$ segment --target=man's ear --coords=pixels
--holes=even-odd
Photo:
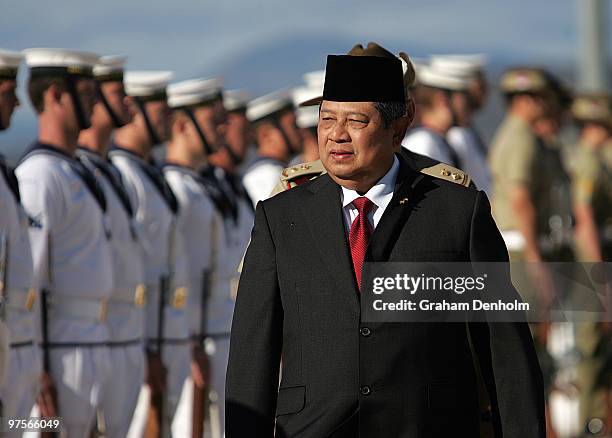
[[[406,116],[410,121],[408,127],[412,126],[413,123],[415,119],[416,111],[416,105],[414,100],[412,97],[408,96],[406,102]]]
[[[59,83],[54,81],[50,85],[44,93],[44,97],[45,107],[49,107],[47,106],[59,103],[64,92],[64,88]]]
[[[393,130],[393,146],[395,150],[397,150],[404,138],[407,130],[412,122],[412,117],[406,115],[395,120],[394,121],[392,126]]]

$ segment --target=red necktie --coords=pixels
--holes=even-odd
[[[358,211],[358,215],[354,220],[351,226],[349,236],[349,241],[353,265],[359,289],[361,288],[361,281],[362,267],[370,237],[373,230],[367,216],[374,205],[367,197],[359,197],[351,202]]]

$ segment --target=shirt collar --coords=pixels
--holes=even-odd
[[[360,195],[355,191],[342,187],[342,204],[343,208],[349,205],[358,197],[365,196],[376,205],[378,209],[382,208],[384,210],[392,199],[394,189],[397,176],[399,169],[399,159],[394,155],[394,160],[392,165],[388,172],[372,187],[368,191],[365,195]]]

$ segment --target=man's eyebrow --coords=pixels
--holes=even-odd
[[[346,113],[341,113],[348,117],[353,116],[359,116],[368,119],[371,117],[366,114],[358,112],[348,112]],[[321,108],[320,113],[337,114],[338,112],[330,110],[322,109]]]
[[[349,116],[359,116],[368,119],[370,118],[370,116],[366,114],[358,112],[350,112],[346,114]]]

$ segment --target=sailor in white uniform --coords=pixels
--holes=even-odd
[[[33,262],[28,232],[29,220],[20,202],[20,194],[18,182],[13,170],[0,154],[0,236],[0,318],[6,325],[7,334],[10,338],[10,351],[0,351],[0,361],[7,363],[2,374],[7,374],[4,383],[0,382],[0,401],[2,405],[2,416],[10,418],[27,417],[35,402],[40,374],[42,369],[35,331],[38,327],[38,307],[34,307],[37,296],[33,274]],[[15,92],[17,72],[22,58],[21,53],[0,50],[0,131],[8,129],[14,109],[20,104]]]
[[[441,162],[449,164],[455,167],[460,167],[459,159],[456,153],[446,140],[446,136],[454,121],[453,112],[451,104],[451,91],[466,91],[468,86],[467,81],[451,76],[428,65],[422,64],[416,64],[416,78],[417,84],[413,93],[419,113],[419,121],[420,125],[408,131],[401,145],[412,151],[432,158]]]
[[[243,179],[243,183],[254,206],[261,200],[268,198],[279,177],[280,173],[294,155],[300,152],[302,143],[296,124],[293,104],[290,93],[280,92],[275,92],[256,99],[250,102],[247,109],[247,116],[254,128],[258,148],[257,157],[246,170]]]
[[[293,102],[296,108],[296,123],[303,139],[303,152],[293,158],[289,164],[294,165],[319,160],[317,129],[319,118],[319,106],[315,105],[301,106],[301,104],[323,95],[324,81],[324,71],[313,71],[303,75],[306,85],[295,88],[292,93]]]
[[[96,177],[104,192],[107,202],[107,212],[110,228],[110,239],[113,261],[113,291],[108,303],[107,322],[110,334],[109,346],[113,365],[113,376],[105,387],[100,406],[104,416],[106,436],[110,438],[123,438],[127,435],[145,373],[144,340],[144,300],[145,296],[143,251],[138,235],[132,205],[118,169],[106,158],[112,131],[129,123],[131,119],[123,84],[123,66],[126,58],[117,56],[104,56],[94,67],[93,71],[97,84],[99,100],[94,107],[92,118],[92,127],[80,133],[77,157]]]
[[[203,389],[205,342],[208,337],[217,335],[220,321],[226,322],[232,319],[234,302],[230,292],[230,283],[226,278],[226,271],[230,262],[227,257],[227,238],[222,215],[211,198],[210,191],[215,189],[200,173],[207,165],[208,157],[223,147],[223,139],[216,128],[225,120],[225,112],[222,101],[222,81],[217,78],[184,81],[169,85],[168,90],[168,102],[173,111],[172,134],[168,144],[164,174],[179,202],[178,228],[184,236],[186,254],[189,260],[189,279],[188,283],[190,330],[193,341],[193,382],[186,388],[179,411],[184,408],[181,425],[173,424],[174,436],[190,436],[192,427],[191,415],[194,411],[193,404],[194,395]],[[216,394],[216,406],[220,412],[215,421],[219,428],[224,426],[224,405],[225,371],[227,364],[227,355],[221,356],[224,349],[219,347],[210,357],[210,390]],[[222,342],[229,342],[229,330],[224,330]],[[203,419],[202,411],[198,418]]]
[[[478,188],[490,194],[491,178],[487,163],[487,148],[473,122],[474,113],[482,106],[486,97],[486,91],[481,91],[483,87],[479,85],[484,81],[484,59],[475,55],[436,55],[431,57],[431,66],[466,81],[469,85],[467,91],[453,92],[451,97],[455,118],[455,125],[447,132],[447,140],[458,156],[461,169],[469,173]]]
[[[170,72],[128,72],[124,76],[125,90],[132,100],[136,113],[132,122],[117,130],[109,154],[111,161],[120,170],[128,191],[144,249],[146,300],[145,333],[147,340],[148,375],[147,382],[154,394],[163,388],[163,365],[167,369],[166,388],[163,406],[163,414],[158,417],[162,427],[162,435],[168,435],[184,382],[189,375],[191,358],[187,303],[188,268],[181,235],[177,227],[178,201],[166,181],[160,168],[152,160],[152,149],[168,139],[170,114],[167,104],[166,87],[172,76]]]
[[[93,54],[59,49],[28,49],[23,53],[30,70],[29,87],[32,103],[38,114],[39,139],[26,154],[15,172],[19,181],[23,206],[33,222],[30,232],[35,275],[41,288],[42,329],[45,381],[52,379],[57,390],[57,415],[62,416],[68,437],[89,437],[97,403],[111,372],[111,363],[107,345],[109,334],[105,319],[113,284],[111,250],[109,242],[109,230],[105,221],[106,199],[94,176],[75,158],[79,131],[90,127],[90,118],[96,97],[92,69],[99,57]],[[40,410],[44,416],[50,409],[44,404]],[[47,386],[42,389],[48,395]]]
[[[225,92],[223,104],[227,114],[227,121],[225,141],[219,150],[211,155],[209,159],[210,165],[201,173],[218,187],[224,201],[218,204],[228,203],[229,207],[229,214],[223,215],[226,232],[228,260],[225,281],[229,282],[233,297],[235,297],[239,275],[238,266],[245,252],[249,242],[254,219],[254,212],[253,203],[239,175],[239,167],[244,157],[240,155],[241,145],[248,144],[251,127],[247,115],[247,109],[251,98],[247,93]],[[218,318],[216,324],[211,329],[216,339],[220,339],[229,334],[231,321]],[[217,351],[212,337],[207,344],[210,350]],[[283,117],[291,122],[292,113]],[[232,151],[236,158],[230,159],[232,154],[228,151]],[[242,124],[243,128],[237,127],[236,123]]]

